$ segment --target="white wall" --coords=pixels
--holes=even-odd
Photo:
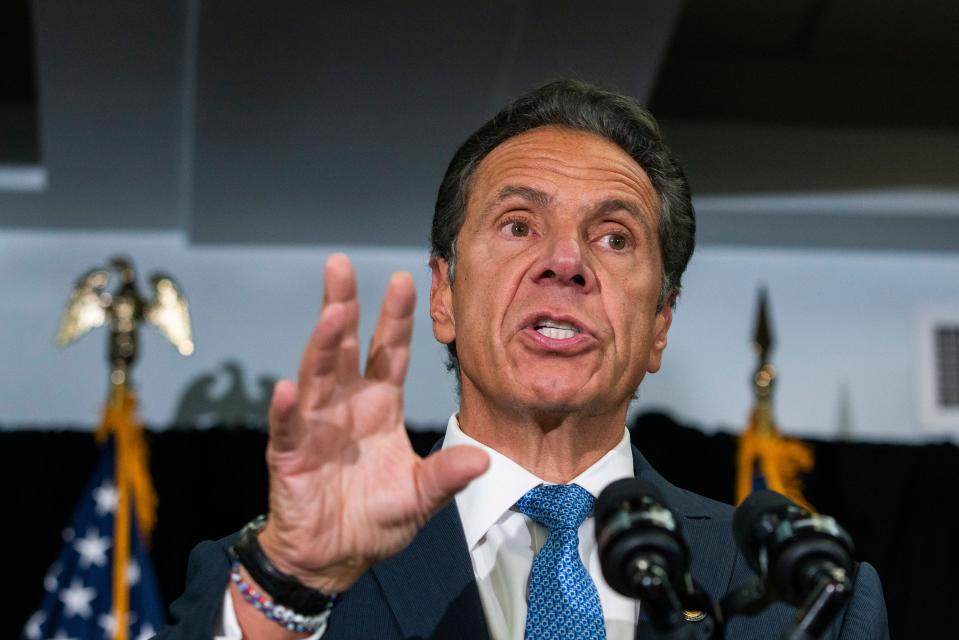
[[[166,270],[178,280],[190,299],[196,353],[183,359],[151,327],[142,332],[143,354],[133,374],[141,391],[141,411],[146,423],[161,426],[171,422],[180,395],[192,377],[218,370],[226,360],[237,359],[246,371],[249,394],[255,394],[255,376],[294,377],[301,350],[318,315],[322,291],[323,265],[332,248],[298,248],[186,246],[179,233],[119,233],[4,232],[0,234],[0,293],[7,302],[3,310],[4,333],[0,336],[0,389],[4,389],[0,412],[6,426],[68,422],[93,424],[107,388],[106,337],[102,331],[86,336],[61,353],[51,343],[64,304],[76,278],[88,268],[104,263],[119,251],[133,257],[143,280],[154,269]],[[407,405],[411,422],[444,421],[454,406],[452,387],[427,321],[415,325],[414,351]],[[352,249],[362,298],[361,335],[371,335],[386,282],[394,269],[413,272],[420,293],[427,291],[429,276],[423,251],[407,250]],[[417,318],[428,319],[424,296],[419,296]]]
[[[751,404],[750,378],[755,363],[751,344],[757,285],[768,284],[776,346],[772,357],[780,372],[775,406],[784,431],[822,436],[905,440],[931,437],[919,427],[916,384],[917,318],[924,308],[959,305],[959,256],[947,254],[710,248],[698,249],[686,277],[685,290],[676,314],[663,370],[644,381],[636,410],[661,409],[705,429],[740,427]],[[102,329],[61,352],[51,343],[66,299],[76,277],[119,251],[132,256],[144,277],[155,268],[169,271],[181,282],[191,300],[197,353],[184,360],[150,328],[143,332],[143,357],[134,374],[141,391],[141,413],[149,425],[162,428],[172,420],[181,394],[196,376],[221,371],[223,362],[234,359],[242,364],[249,394],[257,395],[256,377],[294,375],[303,344],[317,315],[322,291],[322,265],[332,247],[189,246],[177,232],[96,232],[4,231],[0,233],[0,296],[3,300],[0,342],[0,413],[4,428],[69,424],[92,428],[106,392],[105,336]],[[369,337],[389,273],[400,269],[412,272],[420,292],[407,397],[407,412],[410,423],[441,425],[455,406],[453,385],[443,366],[443,349],[432,339],[425,298],[429,283],[424,249],[349,249],[357,268],[363,311],[361,335]],[[226,390],[223,375],[215,392]]]
[[[795,250],[704,248],[693,257],[674,324],[664,370],[647,380],[641,394],[641,408],[662,407],[705,428],[744,424],[751,404],[751,379],[756,359],[751,347],[757,287],[768,284],[775,345],[772,358],[777,368],[776,411],[782,429],[795,433],[875,439],[933,438],[942,434],[920,428],[917,377],[920,315],[929,309],[959,308],[959,257],[952,254]]]

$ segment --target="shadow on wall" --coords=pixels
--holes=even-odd
[[[236,360],[227,360],[219,369],[199,375],[188,383],[179,400],[172,427],[181,429],[217,426],[244,426],[257,425],[265,429],[268,409],[277,378],[264,375],[258,376],[256,380],[257,393],[253,395],[248,393],[242,366]]]

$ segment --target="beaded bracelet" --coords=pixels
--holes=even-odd
[[[243,528],[237,541],[228,549],[232,559],[237,560],[245,569],[251,583],[257,585],[261,592],[267,593],[275,605],[280,605],[306,616],[313,616],[329,609],[332,599],[332,594],[327,594],[303,584],[295,577],[281,571],[264,552],[259,543],[258,534],[266,526],[266,516],[259,516]]]
[[[240,565],[238,561],[234,561],[231,567],[230,578],[237,588],[244,600],[259,610],[270,620],[291,631],[302,633],[315,633],[324,630],[329,614],[329,610],[325,611],[313,616],[307,616],[297,613],[286,607],[275,603],[265,594],[259,592],[254,587],[244,580],[240,572]]]

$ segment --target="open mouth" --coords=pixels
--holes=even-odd
[[[540,319],[535,322],[533,327],[536,332],[544,336],[552,339],[561,340],[571,339],[580,333],[580,329],[571,323],[547,319]]]

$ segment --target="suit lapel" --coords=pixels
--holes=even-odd
[[[383,590],[405,638],[425,638],[456,637],[460,640],[479,640],[488,638],[488,632],[456,504],[452,501],[428,522],[405,550],[375,566],[372,571]],[[655,485],[662,493],[668,507],[680,517],[690,551],[693,577],[716,599],[727,593],[733,572],[736,555],[728,507],[675,487],[659,475],[637,449],[632,447],[635,476]]]
[[[696,581],[715,598],[720,598],[727,592],[735,565],[736,547],[732,532],[730,513],[731,508],[678,488],[666,481],[645,459],[634,445],[632,449],[635,475],[657,487],[662,493],[667,507],[681,518],[683,531],[689,547],[691,559],[691,573]]]
[[[437,638],[456,637],[461,640],[477,640],[489,638],[469,554],[455,502],[451,502],[428,522],[405,550],[375,566],[372,570],[384,593],[405,638]]]

